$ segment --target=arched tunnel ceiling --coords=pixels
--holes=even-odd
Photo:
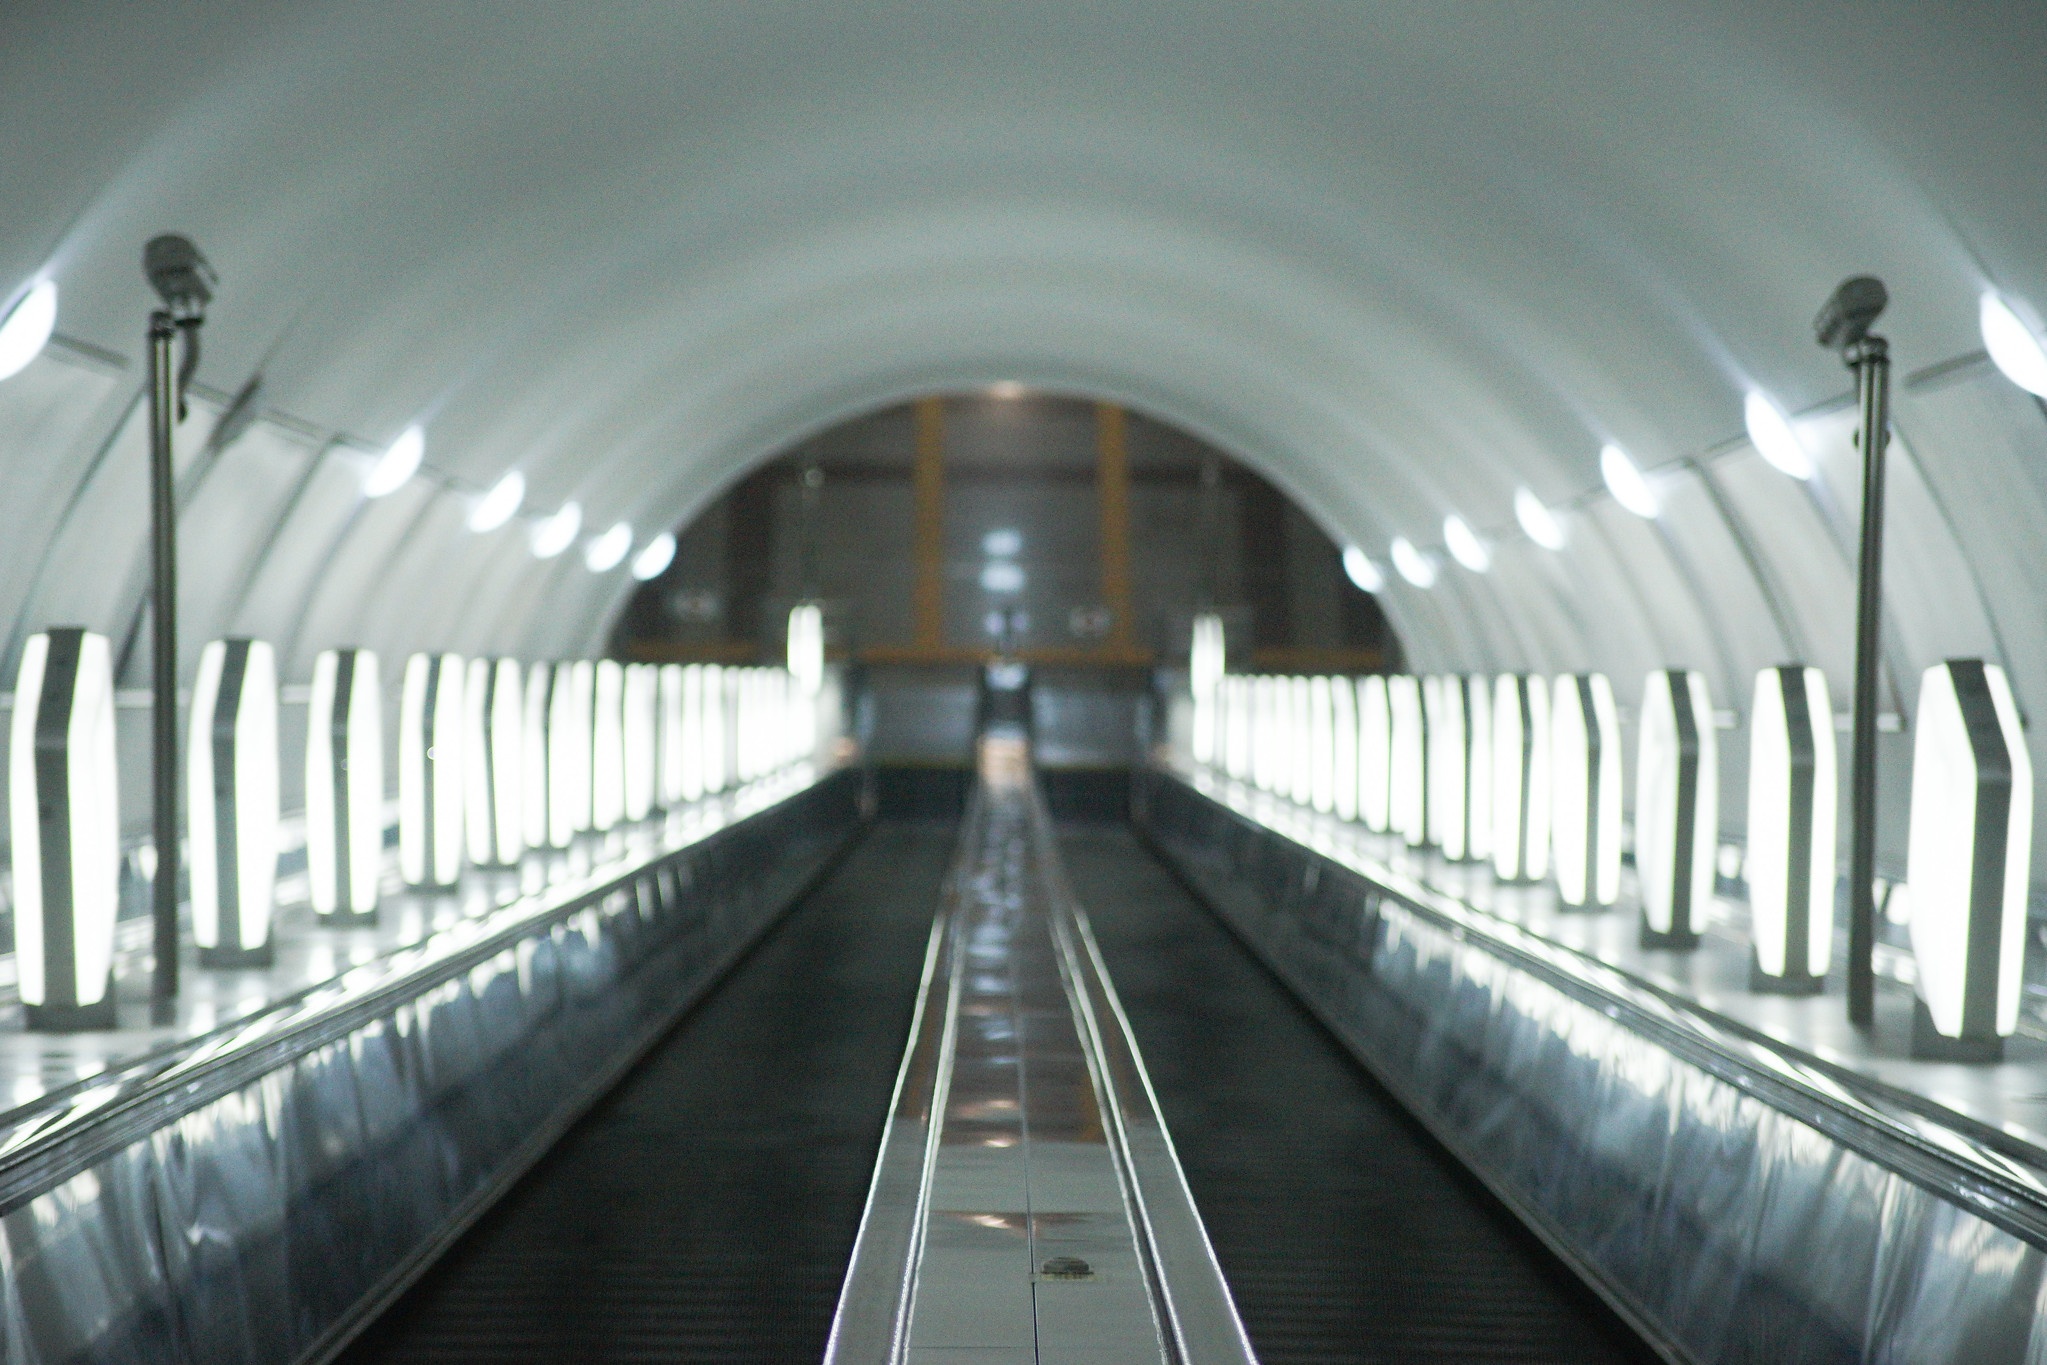
[[[209,3],[96,9],[22,0],[0,11],[0,295],[43,273],[60,280],[65,337],[133,358],[148,297],[136,263],[140,242],[162,229],[194,235],[222,273],[202,377],[229,392],[260,366],[274,409],[375,443],[425,419],[437,469],[476,486],[521,467],[538,511],[578,497],[594,521],[672,522],[751,462],[831,420],[909,393],[1013,378],[1131,401],[1240,453],[1287,487],[1338,534],[1375,548],[1399,532],[1429,542],[1447,510],[1502,527],[1518,482],[1558,500],[1595,487],[1599,443],[1615,438],[1652,465],[1735,435],[1744,388],[1759,382],[1796,410],[1842,391],[1846,378],[1807,331],[1816,304],[1844,274],[1874,270],[1893,284],[1889,334],[1908,369],[1975,351],[1974,303],[1986,283],[2046,305],[2045,7],[2034,4],[1681,4],[1666,0],[1511,6],[1191,3],[530,5]]]

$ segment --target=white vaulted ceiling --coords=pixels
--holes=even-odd
[[[1130,402],[1242,455],[1381,562],[1395,534],[1435,547],[1453,510],[1496,543],[1491,575],[1448,566],[1431,592],[1393,582],[1384,598],[1414,657],[1432,667],[1608,667],[1628,693],[1646,666],[1699,665],[1724,696],[1761,663],[1812,657],[1844,686],[1856,460],[1834,400],[1848,376],[1810,340],[1811,314],[1844,275],[1883,275],[1900,376],[1959,362],[1902,390],[1890,677],[1904,704],[1925,659],[1959,651],[1997,657],[2047,707],[2047,638],[2033,605],[2047,422],[1977,355],[1976,304],[1986,286],[2047,308],[2046,8],[2034,3],[1807,4],[1576,0],[1567,4],[919,3],[149,3],[105,8],[15,0],[0,15],[0,302],[45,275],[61,285],[60,343],[0,391],[0,601],[11,658],[23,633],[59,617],[130,633],[141,594],[140,244],[160,230],[190,233],[221,272],[201,380],[227,394],[261,370],[266,421],[197,482],[187,514],[189,640],[232,629],[279,639],[290,675],[331,642],[548,654],[596,641],[629,581],[528,555],[522,522],[480,537],[464,528],[467,494],[523,470],[531,515],[580,500],[589,536],[627,519],[645,536],[684,517],[750,464],[831,421],[910,394],[1011,379]],[[1738,441],[1744,393],[1758,384],[1797,412],[1824,476],[1807,488],[1767,468]],[[433,478],[367,505],[358,494],[362,454],[422,421]],[[1622,443],[1666,493],[1664,518],[1639,522],[1599,493],[1598,449]],[[1512,529],[1519,485],[1571,510],[1572,546],[1552,556]]]

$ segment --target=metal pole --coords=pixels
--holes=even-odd
[[[1866,335],[1853,345],[1848,358],[1857,378],[1864,462],[1857,607],[1853,731],[1849,908],[1848,1011],[1852,1024],[1867,1028],[1874,1022],[1875,866],[1877,830],[1877,757],[1881,591],[1886,451],[1888,436],[1889,355],[1885,339]]]
[[[161,1008],[176,997],[179,987],[178,889],[180,872],[178,778],[175,506],[174,501],[173,437],[177,403],[172,350],[178,327],[168,311],[152,312],[149,327],[151,551],[152,563],[153,751],[152,755],[153,829],[156,860],[153,881],[152,938],[154,954],[151,993],[152,1003]]]

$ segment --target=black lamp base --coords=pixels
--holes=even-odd
[[[2000,1036],[1954,1038],[1940,1033],[1935,1027],[1926,1004],[1915,993],[1911,1057],[1916,1060],[1984,1064],[2002,1062],[2005,1055],[2005,1039]]]
[[[247,969],[266,968],[275,964],[274,941],[267,940],[253,949],[224,946],[199,946],[198,959],[201,966],[210,969]]]
[[[1689,929],[1677,929],[1666,932],[1657,930],[1650,925],[1645,915],[1640,924],[1639,944],[1644,949],[1687,950],[1697,948],[1701,941],[1700,933]]]
[[[1823,994],[1825,986],[1825,977],[1799,972],[1789,972],[1780,976],[1764,972],[1752,949],[1749,988],[1753,993],[1789,996],[1810,996]]]
[[[90,1005],[25,1005],[24,1010],[27,1028],[32,1032],[69,1033],[112,1030],[117,1027],[116,1004],[110,984],[108,992],[100,1001]]]

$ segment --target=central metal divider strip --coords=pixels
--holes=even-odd
[[[940,914],[932,929],[918,1006],[826,1356],[831,1364],[955,1360],[1034,1362],[1131,1361],[1250,1365],[1252,1352],[1186,1184],[1135,1043],[1084,914],[1067,885],[1023,738],[992,735],[981,741],[978,780]]]

